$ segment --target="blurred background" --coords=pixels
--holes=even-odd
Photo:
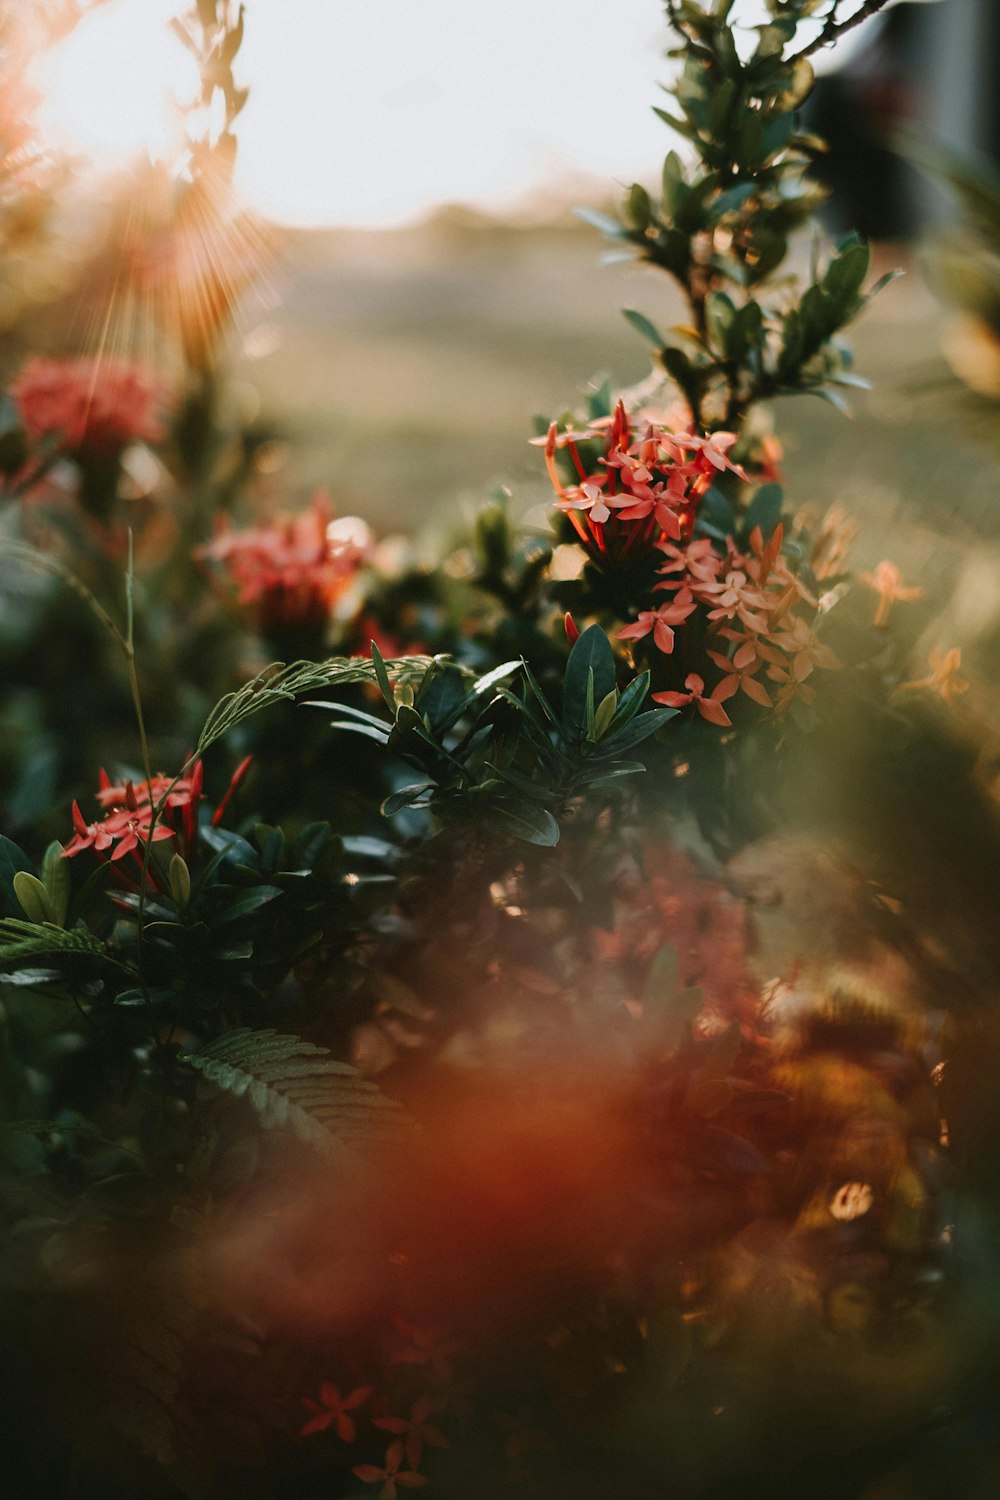
[[[224,344],[239,419],[253,428],[259,494],[299,504],[324,485],[339,513],[361,513],[379,532],[441,530],[502,482],[523,515],[546,503],[547,485],[530,438],[532,417],[567,409],[594,380],[626,387],[648,374],[647,353],[619,312],[638,305],[661,325],[675,311],[669,284],[631,265],[603,264],[601,237],[574,215],[574,206],[608,209],[632,180],[654,182],[671,139],[651,108],[670,78],[669,37],[655,0],[508,0],[496,7],[471,7],[462,0],[250,0],[237,73],[251,94],[237,122],[233,181],[242,227],[207,250],[232,307]],[[791,504],[846,507],[862,525],[855,557],[861,568],[888,556],[927,593],[914,643],[923,653],[944,634],[961,644],[977,688],[961,709],[1000,730],[992,683],[1000,657],[1000,424],[1000,198],[990,176],[1000,153],[1000,109],[994,84],[1000,51],[1000,17],[992,0],[925,0],[897,5],[849,35],[822,63],[808,122],[831,143],[819,169],[831,188],[826,232],[856,227],[877,241],[878,269],[899,265],[908,273],[875,302],[853,335],[857,368],[875,388],[856,397],[851,422],[821,403],[787,399],[774,410]],[[65,0],[60,9],[6,1],[15,21],[46,10],[51,24],[25,71],[41,141],[63,163],[50,238],[4,269],[0,295],[4,376],[12,374],[26,348],[58,353],[159,353],[141,300],[123,290],[115,246],[153,192],[148,159],[169,165],[199,79],[191,57],[170,25],[175,0]],[[895,150],[901,130],[925,149],[954,153],[929,172],[904,163]],[[957,161],[981,185],[978,199],[947,185]],[[762,2],[738,0],[733,16],[749,27],[765,15]]]

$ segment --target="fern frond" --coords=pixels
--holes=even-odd
[[[185,1060],[218,1088],[237,1097],[247,1097],[266,1127],[288,1128],[302,1141],[331,1158],[344,1150],[374,1143],[399,1131],[406,1121],[400,1106],[349,1065],[332,1059],[328,1050],[293,1035],[241,1027],[222,1036],[198,1053],[185,1054]]]
[[[109,960],[104,943],[92,933],[83,928],[67,930],[49,922],[38,924],[18,918],[0,919],[0,964],[19,963],[42,956],[69,953],[83,953]]]
[[[224,696],[212,709],[201,731],[194,754],[200,755],[233,728],[259,712],[281,701],[289,701],[316,690],[364,682],[376,682],[374,662],[366,658],[333,658],[325,662],[298,661],[291,664],[273,663],[240,689]],[[413,656],[390,661],[384,664],[399,682],[418,683],[431,665],[431,657]]]

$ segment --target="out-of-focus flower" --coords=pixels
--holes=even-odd
[[[335,519],[328,498],[317,494],[309,508],[294,516],[278,516],[262,526],[233,531],[224,520],[213,540],[196,550],[197,558],[217,565],[235,591],[239,604],[253,611],[262,632],[278,636],[292,632],[319,632],[325,627],[335,602],[346,590],[371,550],[372,537],[364,523],[354,518]]]
[[[849,550],[860,528],[858,523],[839,506],[834,506],[825,514],[812,547],[812,568],[817,580],[824,581],[836,576],[844,571]]]
[[[434,1413],[437,1404],[431,1396],[423,1396],[413,1404],[409,1418],[384,1417],[373,1420],[373,1426],[402,1438],[404,1442],[406,1459],[412,1469],[416,1469],[420,1462],[424,1445],[437,1448],[446,1448],[450,1446],[449,1441],[437,1426],[429,1422],[429,1417]]]
[[[387,1449],[383,1465],[361,1464],[353,1467],[352,1472],[365,1483],[381,1485],[378,1500],[395,1500],[398,1485],[407,1488],[419,1488],[428,1483],[427,1477],[411,1469],[403,1471],[402,1466],[405,1456],[404,1443],[397,1439]]]
[[[158,413],[164,403],[164,391],[137,362],[120,359],[54,359],[38,357],[29,361],[10,387],[19,407],[24,427],[32,439],[55,438],[63,449],[78,456],[113,457],[134,441],[157,442],[165,435]]]
[[[873,573],[864,573],[860,575],[863,582],[876,591],[879,597],[873,622],[876,627],[881,627],[887,624],[893,603],[897,601],[909,601],[922,597],[923,589],[904,585],[900,571],[891,561],[884,560],[878,564]]]
[[[346,1396],[342,1396],[337,1386],[325,1380],[320,1385],[319,1402],[303,1397],[303,1405],[313,1414],[300,1430],[300,1435],[305,1436],[324,1431],[333,1426],[341,1440],[346,1443],[353,1443],[356,1438],[356,1424],[352,1415],[371,1395],[371,1386],[357,1387]]]
[[[922,678],[901,684],[896,688],[896,692],[915,691],[926,691],[938,694],[946,704],[952,704],[957,697],[969,689],[970,681],[960,675],[961,653],[960,648],[954,647],[944,651],[936,647],[931,650],[929,659],[932,670],[930,674]]]
[[[850,1222],[867,1214],[872,1206],[874,1199],[872,1188],[867,1183],[853,1182],[846,1182],[837,1191],[829,1203],[829,1211],[833,1218],[843,1222]]]

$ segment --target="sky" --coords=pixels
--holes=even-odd
[[[301,227],[390,227],[415,220],[444,203],[461,202],[499,212],[520,208],[552,183],[567,186],[585,176],[612,184],[655,175],[670,140],[651,110],[669,70],[662,56],[670,38],[656,0],[250,0],[237,77],[252,86],[250,100],[239,122],[238,189],[248,206],[281,223]],[[166,154],[177,126],[170,99],[191,95],[193,64],[166,26],[184,0],[108,0],[35,67],[43,128],[53,142],[85,154],[97,172],[119,168],[138,151]],[[733,14],[749,24],[764,18],[763,0],[738,0]]]

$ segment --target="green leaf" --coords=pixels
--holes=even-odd
[[[643,313],[631,308],[622,309],[625,318],[636,331],[658,349],[662,348],[665,341],[663,336],[655,326]]]
[[[642,671],[622,693],[608,730],[608,736],[613,737],[617,731],[624,727],[640,710],[647,694],[650,682],[650,671]]]
[[[618,755],[637,746],[678,715],[679,710],[671,707],[658,707],[640,713],[613,735],[609,735],[590,751],[591,755],[595,758]]]
[[[436,790],[436,782],[426,780],[417,783],[413,783],[397,790],[384,799],[381,805],[381,811],[384,816],[389,817],[402,810],[413,805],[421,797],[429,791]]]
[[[557,820],[548,810],[524,798],[504,795],[491,801],[487,811],[489,820],[511,835],[525,842],[542,847],[553,847],[559,842],[560,830]]]
[[[649,227],[652,217],[652,204],[648,191],[636,182],[629,190],[626,201],[626,213],[635,229],[643,232]]]
[[[21,871],[13,876],[14,893],[23,911],[30,921],[39,925],[49,924],[60,926],[55,907],[43,882],[29,872]]]
[[[18,846],[6,836],[0,835],[0,899],[7,913],[11,915],[18,915],[22,909],[15,895],[13,883],[15,874],[22,872],[34,873],[32,863]]]
[[[735,534],[737,527],[736,517],[732,507],[727,499],[717,487],[711,486],[705,493],[697,514],[696,530],[700,533],[722,540]]]
[[[313,870],[330,843],[332,835],[329,822],[317,821],[305,826],[294,841],[291,852],[291,862],[295,868]]]
[[[595,741],[601,740],[608,730],[613,719],[618,703],[618,694],[616,689],[613,690],[603,698],[597,706],[594,716],[593,737]]]
[[[615,666],[613,652],[607,637],[599,625],[595,624],[587,628],[576,641],[570,653],[565,670],[562,725],[568,739],[580,741],[587,735],[588,725],[587,705],[589,692],[592,701],[603,699],[615,686]]]
[[[395,697],[382,654],[375,642],[370,642],[371,654],[375,678],[386,704],[394,714],[395,711]]]
[[[70,865],[63,853],[62,845],[57,841],[53,841],[46,850],[42,864],[42,879],[49,897],[54,914],[54,919],[60,927],[65,925],[68,912],[72,884]]]
[[[764,541],[768,541],[780,522],[783,503],[783,491],[780,485],[773,483],[762,485],[756,492],[746,513],[744,524],[744,532],[748,536],[756,526],[760,526]]]
[[[245,918],[283,894],[281,888],[271,885],[262,885],[243,892],[225,906],[221,912],[214,920],[214,926],[227,925]]]

